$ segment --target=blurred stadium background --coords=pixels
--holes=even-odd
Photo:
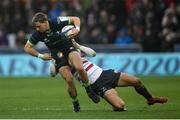
[[[179,93],[180,69],[180,2],[179,0],[1,0],[0,7],[0,118],[70,118],[74,119],[79,118],[162,118],[180,118],[180,104],[178,101],[180,97]],[[159,105],[148,108],[141,97],[137,96],[130,90],[124,89],[118,91],[129,106],[127,113],[115,113],[111,112],[111,108],[104,101],[98,105],[94,105],[87,97],[82,87],[77,83],[80,100],[82,103],[82,113],[78,113],[79,115],[72,113],[71,102],[66,92],[66,88],[65,81],[59,80],[59,77],[53,78],[49,78],[49,62],[45,62],[24,53],[23,48],[29,36],[32,32],[31,19],[34,14],[41,11],[48,14],[49,19],[59,16],[78,16],[81,20],[81,31],[77,39],[79,43],[90,47],[96,50],[98,54],[95,58],[90,58],[93,62],[106,69],[111,68],[121,71],[140,76],[154,94],[169,96],[169,103],[163,106]],[[41,53],[48,51],[44,44],[40,43],[36,47]],[[94,115],[97,111],[100,115]],[[142,111],[145,115],[139,115]],[[57,79],[53,81],[50,79]]]

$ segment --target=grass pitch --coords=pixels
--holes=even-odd
[[[0,119],[4,119],[6,118],[10,119],[14,118],[19,119],[31,119],[35,118],[42,119],[40,118],[49,119],[103,119],[120,119],[124,118],[129,119],[139,119],[137,118],[147,119],[158,118],[156,119],[171,118],[180,118],[180,77],[142,77],[144,83],[153,95],[163,95],[168,97],[169,99],[168,103],[162,105],[158,104],[151,106],[146,105],[145,99],[137,94],[134,89],[129,87],[123,88],[117,88],[118,92],[122,99],[126,102],[127,112],[112,112],[111,106],[102,99],[99,104],[94,104],[88,97],[85,92],[84,88],[82,88],[78,82],[75,82],[77,87],[78,97],[80,101],[81,107],[81,112],[77,113],[72,112],[72,106],[71,101],[67,93],[67,89],[66,84],[64,80],[59,78],[39,77],[33,77],[29,78],[25,77],[20,78],[16,77],[16,78],[12,77],[6,78],[0,77]]]

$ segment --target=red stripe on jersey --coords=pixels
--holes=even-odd
[[[86,60],[82,62],[84,63],[83,64],[89,61]]]
[[[85,69],[87,71],[95,65],[91,64]]]

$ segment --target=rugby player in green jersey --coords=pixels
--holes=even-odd
[[[31,55],[42,59],[43,60],[49,60],[53,58],[55,61],[55,65],[56,69],[66,81],[68,86],[68,92],[71,98],[73,99],[74,111],[77,112],[79,111],[79,103],[77,97],[77,93],[76,88],[73,82],[73,76],[70,70],[69,63],[70,62],[71,64],[76,70],[83,80],[83,83],[85,88],[88,95],[92,100],[93,102],[97,103],[101,100],[100,99],[94,92],[91,88],[89,84],[89,82],[86,71],[84,70],[83,65],[80,54],[76,51],[76,49],[73,45],[71,39],[77,36],[80,31],[80,19],[77,17],[58,17],[54,19],[48,20],[47,15],[43,13],[39,12],[33,16],[32,21],[32,25],[34,26],[35,30],[32,34],[30,38],[27,42],[24,48],[25,52],[26,52]],[[47,53],[43,54],[34,49],[34,46],[40,41],[45,43],[51,54],[47,54]],[[74,27],[69,31],[65,32],[61,32],[62,28],[68,25],[73,25]]]

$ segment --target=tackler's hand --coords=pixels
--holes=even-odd
[[[80,45],[74,40],[76,39],[71,39],[72,42],[74,47],[77,49],[79,49]]]

